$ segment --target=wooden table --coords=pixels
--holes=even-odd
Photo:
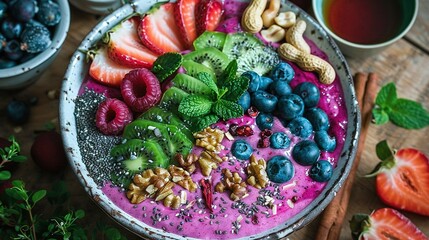
[[[70,205],[72,209],[84,209],[86,213],[85,221],[90,224],[101,221],[106,221],[121,230],[130,239],[137,238],[109,219],[106,214],[91,201],[70,168],[64,172],[56,174],[47,174],[43,172],[31,161],[30,150],[36,131],[43,128],[44,124],[52,122],[58,126],[58,99],[50,99],[46,93],[53,90],[59,91],[67,65],[72,54],[88,32],[101,18],[83,12],[71,6],[71,26],[65,43],[58,57],[52,65],[40,78],[36,83],[24,89],[13,91],[0,91],[0,137],[7,137],[13,134],[22,145],[22,154],[28,156],[29,160],[17,170],[14,176],[25,180],[29,189],[49,189],[53,181],[64,180],[71,194],[71,201]],[[352,72],[377,72],[381,78],[380,86],[390,82],[396,82],[399,97],[412,99],[422,103],[429,110],[429,14],[429,1],[420,1],[420,8],[417,20],[410,32],[403,38],[378,55],[365,59],[348,59]],[[341,239],[350,239],[350,231],[348,223],[354,213],[369,213],[373,210],[384,206],[376,195],[374,178],[365,178],[359,177],[371,171],[378,161],[375,152],[375,144],[386,138],[394,148],[411,147],[419,149],[429,155],[429,127],[419,130],[405,130],[390,124],[379,126],[372,124],[369,130],[362,159],[360,164],[346,217],[342,227]],[[21,126],[15,126],[8,122],[5,116],[5,110],[7,102],[14,97],[21,99],[37,97],[38,101],[37,105],[31,108],[31,116],[29,122]],[[320,218],[316,218],[313,222],[290,236],[289,239],[314,239]],[[410,213],[404,212],[422,231],[429,235],[429,218]]]

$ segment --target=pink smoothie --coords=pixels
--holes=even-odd
[[[260,131],[253,118],[246,115],[240,118],[218,123],[214,126],[227,132],[230,124],[250,125],[254,131],[254,136],[244,138],[252,147],[258,159],[262,158],[268,160],[276,155],[283,155],[292,160],[295,170],[294,178],[283,184],[270,184],[266,189],[260,190],[248,185],[249,195],[241,201],[233,202],[229,197],[230,192],[219,193],[213,192],[213,212],[209,211],[205,205],[200,186],[195,193],[187,192],[187,203],[175,210],[165,207],[160,203],[148,200],[137,205],[131,204],[121,189],[107,182],[102,186],[102,190],[114,204],[132,216],[148,225],[182,236],[204,239],[229,239],[250,236],[263,232],[279,225],[300,212],[320,194],[326,184],[313,181],[308,175],[310,167],[296,164],[291,154],[294,145],[299,142],[300,138],[295,136],[275,118],[273,132],[284,132],[291,138],[291,146],[287,149],[257,148]],[[336,149],[332,152],[322,151],[320,159],[328,160],[335,168],[345,141],[347,121],[347,115],[341,86],[338,76],[332,85],[325,85],[320,83],[316,74],[303,71],[294,64],[290,63],[295,71],[295,77],[290,84],[292,88],[304,81],[312,82],[319,87],[321,97],[318,106],[328,114],[330,125],[329,134],[337,139]],[[226,156],[230,159],[220,164],[218,169],[213,170],[210,178],[213,188],[222,178],[221,169],[226,168],[239,173],[245,181],[247,177],[245,173],[248,162],[236,159],[228,152],[234,140],[245,137],[235,137],[232,141],[226,138],[221,142],[225,149],[219,156]],[[234,32],[240,29],[238,17],[245,6],[231,0],[226,0],[225,5],[227,19],[217,29],[226,32]],[[119,91],[95,83],[92,79],[88,77],[82,86],[82,92],[86,88],[102,93],[109,97],[118,97]],[[197,184],[204,178],[197,164],[197,170],[191,177]],[[316,47],[314,43],[309,41],[313,53],[326,59],[326,55]],[[271,196],[274,200],[276,211],[263,200],[267,196]],[[177,186],[173,190],[178,194],[185,189]],[[194,147],[194,152],[202,151],[198,147]]]

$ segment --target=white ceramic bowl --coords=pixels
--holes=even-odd
[[[323,2],[326,2],[326,0],[312,0],[312,8],[314,15],[316,19],[324,29],[324,30],[328,32],[336,42],[342,51],[344,55],[351,57],[358,58],[365,58],[376,54],[380,52],[387,47],[400,39],[408,32],[414,23],[418,12],[418,8],[419,0],[403,0],[405,5],[407,6],[406,15],[403,20],[404,22],[403,26],[399,32],[392,38],[384,42],[376,44],[359,44],[348,41],[340,37],[336,34],[329,28],[325,22],[323,14]]]
[[[64,42],[68,32],[70,23],[70,10],[68,0],[54,0],[59,4],[61,12],[61,21],[56,25],[51,44],[47,49],[28,61],[11,68],[4,69],[0,69],[0,89],[16,89],[25,87],[36,81],[43,71],[53,62],[60,50]]]
[[[60,123],[64,145],[71,166],[90,198],[110,216],[126,228],[144,238],[157,239],[183,239],[181,236],[163,231],[148,225],[124,211],[112,202],[102,191],[89,171],[82,159],[82,153],[79,148],[74,111],[76,106],[75,102],[84,79],[88,75],[89,64],[85,59],[85,55],[82,50],[87,50],[102,38],[103,34],[122,20],[137,11],[141,13],[160,0],[137,1],[134,6],[127,4],[109,15],[96,26],[92,30],[84,39],[72,57],[67,71],[65,75],[60,98]],[[348,175],[353,162],[360,130],[360,117],[350,72],[346,61],[334,42],[317,22],[304,12],[294,5],[288,2],[283,2],[283,7],[295,12],[309,24],[305,36],[315,42],[317,46],[327,54],[339,77],[344,95],[348,121],[346,139],[338,164],[334,170],[333,176],[319,196],[302,211],[274,228],[243,239],[252,239],[270,237],[269,239],[277,239],[290,234],[308,223],[322,212],[335,195]]]
[[[81,10],[90,13],[100,15],[104,15],[112,12],[118,8],[122,5],[122,1],[120,0],[69,0],[72,5]]]

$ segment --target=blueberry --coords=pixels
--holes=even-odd
[[[8,104],[6,110],[6,114],[10,121],[16,124],[21,124],[26,123],[28,119],[30,114],[30,110],[28,106],[25,102],[19,100],[13,99]]]
[[[0,20],[7,14],[5,14],[7,11],[7,6],[8,8],[7,4],[2,1],[0,1]]]
[[[20,48],[20,44],[17,40],[13,39],[13,40],[8,41],[5,47],[4,48],[4,52],[7,58],[13,61],[17,61],[21,59],[24,55],[24,50],[23,52]]]
[[[23,26],[22,24],[13,20],[9,18],[5,18],[1,24],[0,29],[2,34],[8,39],[14,39],[19,37],[22,32]]]
[[[28,61],[32,59],[33,58],[39,54],[35,53],[26,53],[26,51],[24,55],[19,61],[19,63],[23,63]]]
[[[290,130],[292,134],[301,138],[307,138],[312,134],[313,130],[312,126],[310,122],[310,121],[303,117],[297,117],[292,120],[291,120],[287,126]]]
[[[275,110],[278,100],[276,96],[262,90],[258,90],[252,94],[252,105],[256,107],[260,112],[272,112]]]
[[[250,104],[251,100],[250,95],[248,91],[245,91],[242,96],[238,99],[238,103],[243,109],[245,111],[250,108]]]
[[[21,36],[22,46],[23,44],[24,48],[27,52],[34,53],[40,52],[44,50],[51,44],[50,33],[48,29],[44,26],[43,25],[39,25],[27,24]]]
[[[0,32],[0,51],[2,50],[5,45],[6,45],[7,41],[6,37],[2,34]]]
[[[282,62],[278,64],[271,70],[270,77],[275,81],[286,81],[289,83],[294,77],[295,73],[293,69],[288,63]]]
[[[304,116],[310,121],[315,131],[323,130],[327,130],[328,129],[330,125],[328,117],[326,113],[326,112],[319,108],[315,107],[316,108],[312,108],[308,109],[304,112]]]
[[[245,72],[241,75],[249,79],[249,85],[248,90],[250,93],[255,92],[258,90],[261,82],[261,78],[259,74],[253,71],[249,71]]]
[[[303,100],[306,107],[309,108],[317,106],[318,103],[320,98],[320,93],[318,87],[314,84],[310,82],[303,82],[299,84],[293,89],[293,93],[299,95]]]
[[[253,150],[249,143],[244,140],[237,140],[232,144],[231,149],[231,151],[232,155],[241,160],[245,160],[249,159],[253,152]]]
[[[309,175],[314,181],[321,182],[325,182],[331,179],[333,171],[333,167],[330,162],[329,162],[325,160],[320,160],[313,164],[311,168],[310,167]]]
[[[314,140],[322,151],[323,150],[330,152],[334,151],[336,147],[336,141],[335,137],[330,137],[326,130],[319,130],[321,131],[316,131],[314,136]]]
[[[290,95],[282,96],[279,100],[277,105],[277,109],[279,113],[280,117],[281,117],[285,120],[291,120],[295,118],[295,117],[302,116],[304,111],[304,103],[302,99],[297,95],[293,94],[288,94]]]
[[[47,26],[54,26],[60,22],[61,18],[61,12],[58,4],[54,2],[50,1],[40,3],[39,10],[36,14],[36,18],[43,24]]]
[[[280,132],[276,132],[272,134],[270,138],[270,146],[275,149],[287,149],[290,145],[290,140],[286,133]]]
[[[299,164],[305,166],[309,166],[316,162],[319,159],[320,155],[320,151],[316,143],[312,141],[308,140],[303,140],[294,146],[292,151],[292,155],[295,161]]]
[[[256,119],[256,123],[259,129],[262,130],[267,129],[271,129],[273,125],[274,121],[273,115],[268,113],[259,113]]]
[[[261,79],[258,90],[267,90],[269,87],[272,82],[273,84],[273,80],[271,78],[263,76],[262,75],[260,79]]]
[[[270,89],[273,94],[279,97],[282,96],[284,96],[292,93],[292,90],[288,82],[284,81],[275,81],[270,85]]]
[[[14,12],[13,17],[18,21],[23,22],[27,22],[35,16],[37,9],[37,2],[33,0],[18,0],[18,1],[11,2],[9,8],[10,6],[9,12]]]
[[[2,57],[1,59],[0,57],[0,69],[4,69],[13,67],[17,65],[17,63],[16,62]]]
[[[294,175],[294,167],[292,163],[287,157],[278,155],[279,156],[275,156],[268,161],[266,170],[268,178],[273,182],[278,183],[284,183],[292,179]]]

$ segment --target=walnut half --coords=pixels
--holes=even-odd
[[[224,177],[222,181],[216,184],[215,189],[215,191],[219,192],[223,192],[227,190],[231,191],[230,198],[231,200],[236,201],[237,201],[244,198],[248,196],[247,186],[246,184],[242,179],[237,172],[232,172],[228,169],[225,168],[221,170],[224,176]]]
[[[269,180],[267,176],[266,169],[266,160],[262,159],[257,160],[256,156],[252,154],[249,160],[250,164],[247,168],[247,175],[248,173],[247,183],[252,186],[258,189],[265,188]]]

